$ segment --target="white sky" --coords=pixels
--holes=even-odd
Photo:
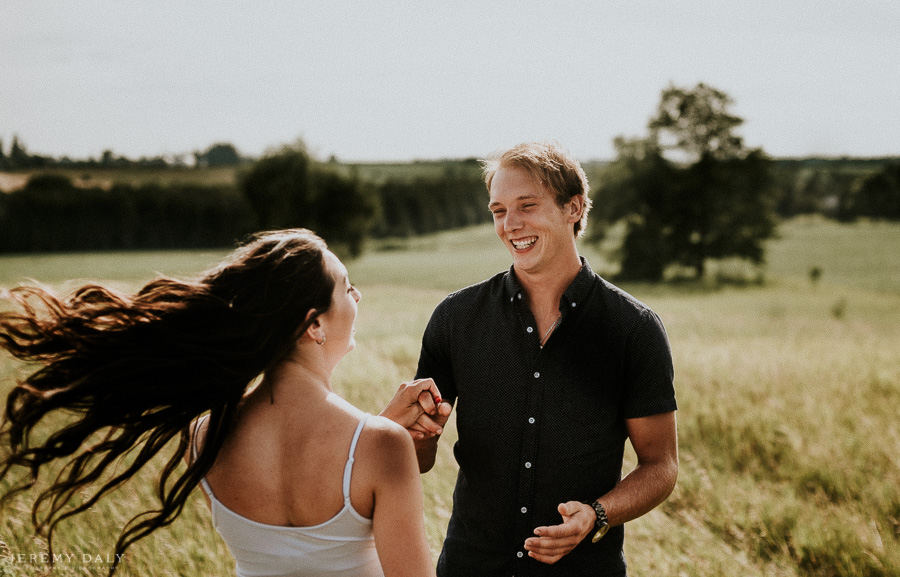
[[[104,1],[0,0],[0,134],[6,151],[16,133],[32,153],[77,157],[98,156],[106,149],[132,157],[191,152],[225,140],[251,156],[302,137],[321,158],[333,154],[343,161],[478,157],[525,140],[555,138],[581,158],[612,158],[615,135],[643,136],[662,89],[672,82],[688,88],[701,80],[730,94],[736,101],[733,111],[747,121],[740,131],[749,145],[762,147],[773,156],[830,155],[900,155],[900,4],[897,0],[605,1],[403,0],[399,1],[207,0]]]

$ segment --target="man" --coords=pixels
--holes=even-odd
[[[577,251],[576,240],[583,230],[590,205],[587,180],[578,162],[555,143],[526,143],[484,162],[485,176],[496,233],[512,256],[512,269],[448,296],[435,310],[423,338],[416,378],[434,378],[445,402],[456,406],[459,438],[453,450],[459,466],[453,509],[438,567],[438,576],[515,575],[625,575],[623,524],[653,509],[672,492],[678,472],[673,370],[667,337],[660,319],[648,307],[595,274]],[[432,468],[439,435],[416,442],[422,471]],[[637,467],[621,479],[625,438],[631,441],[638,458]],[[443,426],[450,411],[444,406],[431,425]]]

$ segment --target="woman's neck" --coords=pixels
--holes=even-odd
[[[258,394],[269,397],[270,401],[274,402],[292,404],[296,402],[308,407],[314,404],[318,400],[323,400],[333,393],[330,381],[333,367],[325,367],[322,363],[312,362],[302,356],[294,354],[277,365],[267,372],[259,388]]]

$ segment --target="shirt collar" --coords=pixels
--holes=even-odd
[[[560,305],[561,310],[577,307],[582,302],[586,299],[593,284],[595,275],[586,258],[580,255],[582,267],[571,283],[564,292]],[[511,266],[504,280],[504,295],[506,302],[513,302],[517,299],[523,298],[524,292],[514,272],[514,266]]]

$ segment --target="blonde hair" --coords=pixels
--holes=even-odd
[[[556,141],[526,142],[505,151],[496,153],[481,161],[483,168],[484,181],[489,192],[494,175],[501,168],[520,168],[529,173],[531,177],[554,194],[558,205],[562,207],[575,196],[583,196],[584,204],[580,220],[574,224],[574,234],[577,239],[583,232],[587,223],[587,216],[591,206],[591,201],[588,195],[589,185],[585,173],[580,164],[571,154]]]

